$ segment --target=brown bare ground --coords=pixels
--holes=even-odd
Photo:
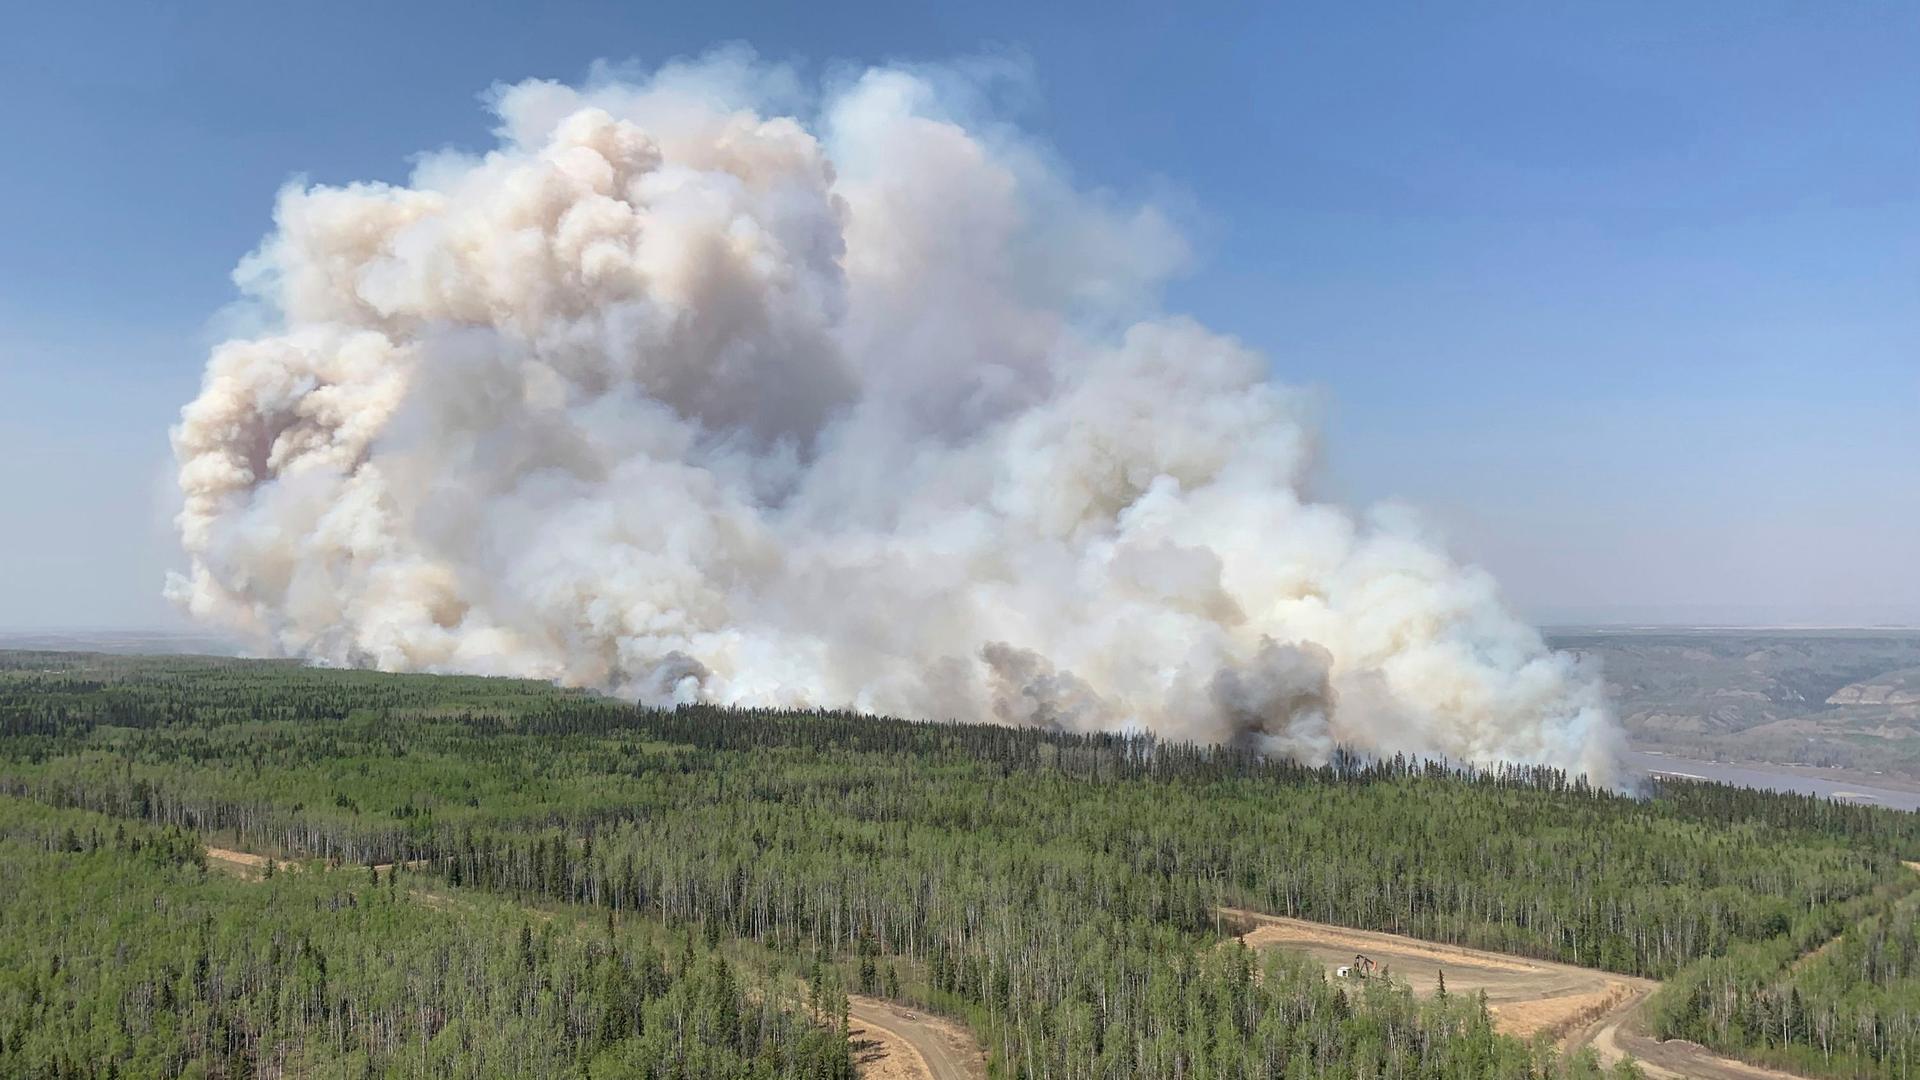
[[[1609,1066],[1630,1054],[1643,1074],[1652,1080],[1803,1080],[1796,1075],[1721,1057],[1693,1042],[1682,1040],[1659,1041],[1637,1030],[1637,1011],[1652,991],[1639,991],[1588,1025],[1572,1033],[1561,1045],[1568,1053],[1590,1045],[1604,1066]]]
[[[849,1038],[856,1074],[866,1080],[919,1080],[932,1074],[924,1058],[903,1038],[891,1030],[874,1025],[855,1017],[850,1017]]]
[[[1443,978],[1450,993],[1485,993],[1493,1023],[1500,1032],[1528,1039],[1542,1033],[1554,1039],[1634,993],[1648,991],[1655,985],[1647,980],[1511,955],[1238,910],[1223,913],[1251,927],[1240,939],[1253,948],[1281,946],[1313,956],[1331,971],[1363,954],[1421,995],[1436,992]]]
[[[1565,1053],[1591,1046],[1605,1067],[1630,1054],[1651,1080],[1800,1080],[1794,1075],[1720,1057],[1696,1044],[1682,1040],[1658,1041],[1634,1029],[1639,1007],[1658,986],[1654,981],[1522,957],[1225,908],[1222,914],[1249,927],[1240,939],[1251,947],[1284,947],[1310,955],[1332,970],[1362,954],[1387,968],[1393,978],[1423,995],[1435,992],[1443,974],[1449,993],[1485,992],[1495,1029],[1520,1038],[1542,1037],[1555,1041]]]
[[[1578,1028],[1612,1011],[1624,1002],[1638,999],[1645,992],[1624,982],[1611,982],[1604,989],[1534,1001],[1518,1001],[1489,1006],[1489,1013],[1497,1030],[1526,1039],[1542,1035],[1557,1042]]]
[[[207,847],[206,852],[209,859],[221,868],[245,877],[257,878],[264,875],[266,863],[275,861],[276,872],[297,872],[301,867],[300,863],[277,860],[271,860],[267,857],[225,848]]]
[[[1537,965],[1533,961],[1383,933],[1359,930],[1279,916],[1266,915],[1241,909],[1222,909],[1232,919],[1253,922],[1253,928],[1239,936],[1252,949],[1275,944],[1331,948],[1365,954],[1368,948],[1398,956],[1444,964],[1468,961],[1488,970],[1533,971]]]
[[[964,1027],[948,1019],[914,1011],[892,1003],[859,995],[849,995],[849,1013],[859,1075],[870,1080],[983,1080],[987,1075],[986,1060],[975,1040]]]

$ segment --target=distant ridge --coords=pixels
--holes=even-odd
[[[182,655],[187,654],[238,656],[245,651],[232,639],[220,635],[194,631],[102,629],[59,629],[55,630],[0,630],[0,649],[20,650]]]

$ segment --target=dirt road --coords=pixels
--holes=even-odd
[[[1443,973],[1449,992],[1485,992],[1495,1028],[1523,1038],[1545,1033],[1569,1052],[1591,1045],[1605,1067],[1630,1054],[1652,1080],[1798,1080],[1789,1074],[1719,1057],[1697,1044],[1681,1040],[1660,1042],[1634,1029],[1636,1011],[1659,985],[1649,980],[1522,957],[1225,908],[1222,913],[1248,927],[1240,939],[1253,948],[1282,947],[1305,953],[1323,962],[1331,975],[1338,966],[1354,964],[1356,954],[1364,955],[1421,994],[1433,993]]]
[[[1562,1045],[1569,1052],[1591,1044],[1602,1064],[1608,1066],[1630,1054],[1644,1074],[1652,1080],[1802,1080],[1791,1074],[1720,1057],[1698,1044],[1683,1040],[1659,1041],[1633,1030],[1632,1019],[1651,991],[1641,991],[1569,1037]]]
[[[965,1028],[952,1021],[910,1010],[878,999],[849,995],[849,1017],[857,1071],[866,1080],[983,1080],[987,1075],[985,1056]],[[255,880],[263,876],[268,857],[232,849],[207,847],[207,855],[212,865]],[[432,907],[443,909],[452,905],[450,898],[422,887],[410,887],[410,895]],[[280,871],[298,871],[303,865],[297,862],[277,862]],[[543,921],[552,917],[550,913],[534,908],[526,909]],[[390,863],[376,867],[381,873],[391,873]]]
[[[1719,1057],[1703,1047],[1686,1040],[1658,1041],[1637,1030],[1632,1017],[1647,995],[1643,992],[1622,1003],[1569,1037],[1564,1044],[1569,1050],[1591,1044],[1603,1062],[1609,1063],[1631,1053],[1647,1076],[1662,1080],[1801,1080],[1794,1074]],[[1831,949],[1841,938],[1837,936],[1795,961],[1796,969]],[[1920,862],[1906,862],[1907,867],[1920,872]]]
[[[1557,1038],[1629,999],[1647,994],[1657,985],[1647,980],[1533,959],[1428,942],[1395,935],[1351,929],[1230,909],[1225,914],[1251,927],[1240,938],[1252,948],[1279,946],[1312,955],[1332,972],[1364,956],[1421,995],[1435,992],[1443,975],[1450,993],[1485,993],[1496,1029],[1525,1038],[1543,1032]]]
[[[981,1080],[987,1076],[986,1059],[971,1036],[955,1022],[913,1011],[879,999],[849,995],[849,1013],[858,1074],[868,1080]]]

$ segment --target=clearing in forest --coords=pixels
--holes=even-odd
[[[853,1041],[856,1069],[865,1080],[983,1080],[987,1075],[985,1059],[973,1037],[960,1025],[940,1017],[920,1013],[883,1000],[849,994],[850,1035]]]
[[[1331,974],[1362,955],[1422,996],[1436,992],[1443,975],[1448,992],[1470,994],[1484,991],[1496,1030],[1525,1039],[1544,1032],[1556,1038],[1602,1013],[1630,995],[1648,992],[1658,985],[1648,980],[1539,960],[1239,910],[1228,910],[1224,914],[1251,926],[1240,938],[1251,948],[1279,946],[1308,954],[1323,963]]]
[[[1324,964],[1330,976],[1362,955],[1419,995],[1435,993],[1443,976],[1449,993],[1484,993],[1495,1029],[1525,1039],[1545,1034],[1570,1052],[1591,1044],[1606,1067],[1631,1054],[1645,1075],[1656,1080],[1797,1080],[1793,1075],[1719,1057],[1699,1045],[1679,1040],[1660,1042],[1639,1032],[1632,1022],[1639,1007],[1659,984],[1651,980],[1529,958],[1235,909],[1222,909],[1222,914],[1246,928],[1239,938],[1251,948],[1286,948],[1309,955]]]

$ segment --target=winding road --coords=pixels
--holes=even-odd
[[[1644,1075],[1654,1080],[1802,1080],[1796,1075],[1720,1057],[1698,1044],[1684,1040],[1659,1041],[1634,1030],[1630,1020],[1652,991],[1643,989],[1568,1038],[1562,1045],[1568,1053],[1590,1044],[1606,1067],[1630,1054]]]
[[[858,1073],[868,1080],[983,1080],[987,1076],[986,1059],[969,1033],[953,1021],[916,1012],[883,1000],[850,994],[849,1013]]]
[[[1801,1080],[1794,1075],[1721,1057],[1697,1044],[1683,1040],[1658,1041],[1636,1030],[1635,1015],[1659,984],[1650,980],[1524,957],[1233,909],[1222,909],[1222,914],[1248,927],[1239,937],[1251,948],[1281,947],[1308,954],[1326,966],[1330,975],[1362,954],[1422,995],[1437,991],[1442,976],[1450,992],[1485,992],[1496,1030],[1527,1039],[1546,1032],[1568,1053],[1590,1045],[1607,1068],[1630,1054],[1651,1080]]]
[[[1636,1030],[1635,1015],[1659,984],[1643,979],[1518,956],[1224,907],[1220,913],[1246,928],[1238,938],[1253,949],[1280,947],[1310,955],[1326,967],[1330,976],[1362,954],[1420,994],[1434,993],[1444,979],[1449,992],[1484,992],[1497,1030],[1524,1038],[1544,1032],[1558,1039],[1566,1053],[1591,1045],[1604,1067],[1630,1055],[1651,1080],[1801,1080],[1792,1074],[1724,1058],[1686,1040],[1658,1041]],[[866,1080],[985,1080],[987,1059],[969,1032],[956,1022],[875,998],[849,995],[849,1018],[857,1071]],[[257,880],[268,860],[252,853],[209,847],[210,860]]]

